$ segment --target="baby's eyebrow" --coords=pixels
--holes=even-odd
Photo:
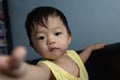
[[[37,31],[35,34],[45,33],[45,31]]]
[[[36,31],[34,34],[34,36],[38,34],[45,34],[47,32],[43,31]]]
[[[61,29],[62,28],[58,26],[58,27],[53,28],[53,30]]]

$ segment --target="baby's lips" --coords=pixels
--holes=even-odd
[[[50,48],[50,51],[52,51],[60,48],[52,47],[54,48]]]

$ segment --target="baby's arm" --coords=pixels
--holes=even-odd
[[[0,56],[0,80],[48,80],[50,73],[49,69],[44,65],[39,65],[39,68],[38,66],[30,65],[24,62],[23,60],[26,54],[26,49],[22,47],[17,47],[13,52],[13,54],[9,56]]]
[[[99,44],[92,45],[88,47],[84,50],[84,51],[79,54],[80,57],[84,63],[87,61],[92,52],[92,51],[103,48],[105,45],[106,44],[101,43]]]

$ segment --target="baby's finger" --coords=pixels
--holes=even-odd
[[[97,47],[101,48],[105,47],[106,44],[102,43],[97,45],[99,46]]]
[[[11,57],[17,60],[21,60],[20,61],[24,60],[25,57],[27,52],[25,48],[26,47],[20,46],[19,46],[15,48],[12,53]]]
[[[11,68],[16,68],[20,67],[21,63],[24,59],[26,55],[27,51],[26,50],[23,46],[19,46],[15,48],[12,53],[10,60]]]
[[[1,55],[0,58],[0,74],[2,70],[7,70],[8,69],[10,65],[9,64],[9,59],[11,59],[7,56],[5,56]]]
[[[23,70],[22,63],[25,63],[23,61],[26,55],[26,49],[24,47],[20,46],[15,48],[10,56],[5,56],[1,55],[0,58],[0,74],[4,74],[5,75],[17,77],[21,75],[21,71],[23,71],[22,68]]]

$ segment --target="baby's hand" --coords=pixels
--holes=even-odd
[[[26,49],[24,47],[20,46],[15,48],[10,56],[5,56],[1,55],[0,58],[0,78],[2,74],[3,75],[13,77],[17,77],[21,76],[24,72],[25,67],[24,65],[23,67],[24,63],[23,61],[26,55]]]
[[[88,48],[92,50],[92,51],[104,48],[106,44],[102,43],[100,43],[98,44],[92,45],[88,47]]]

